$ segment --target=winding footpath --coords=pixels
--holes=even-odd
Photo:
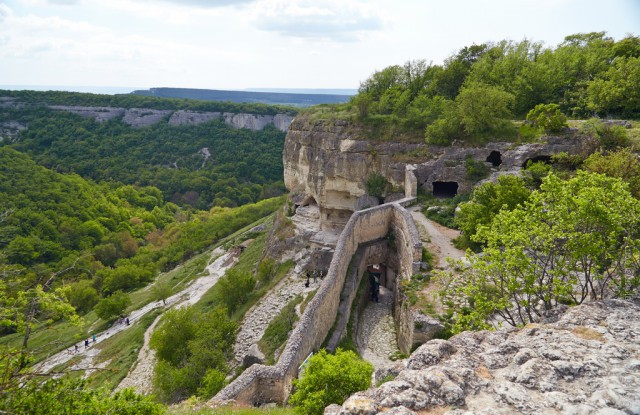
[[[153,310],[159,308],[168,308],[190,304],[194,304],[215,284],[228,268],[232,266],[237,258],[231,253],[224,253],[221,247],[212,251],[212,258],[219,256],[214,262],[207,266],[207,275],[194,280],[188,287],[168,298],[165,304],[160,300],[148,304],[128,314],[130,325],[117,322],[109,329],[96,335],[96,342],[91,342],[89,349],[81,344],[77,353],[73,353],[71,349],[66,349],[49,357],[34,366],[34,371],[38,373],[49,373],[55,368],[68,362],[72,359],[82,357],[71,368],[75,370],[87,370],[86,377],[90,371],[100,367],[93,364],[94,359],[100,352],[96,345],[120,332],[129,328],[142,317]],[[150,381],[150,377],[148,373],[152,373],[153,363],[153,356],[148,347],[148,342],[150,335],[159,318],[145,331],[145,343],[139,354],[136,368],[151,365],[151,372],[145,372],[147,385]],[[126,380],[134,376],[135,368],[122,382],[133,382],[132,386],[137,388],[135,380]],[[109,362],[103,362],[100,366],[105,366]]]

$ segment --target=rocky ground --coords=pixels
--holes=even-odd
[[[308,293],[317,289],[323,280],[311,278],[309,287],[305,287],[306,279],[302,277],[298,270],[294,269],[271,290],[246,314],[236,338],[234,349],[235,361],[236,365],[240,365],[252,346],[260,340],[264,333],[268,325],[275,316],[278,315],[285,305],[295,298],[299,294],[305,295]]]
[[[396,339],[395,328],[392,314],[393,304],[393,292],[384,287],[380,287],[379,302],[370,301],[364,310],[362,314],[356,342],[361,350],[361,354],[363,358],[373,364],[376,369],[387,367],[394,364],[390,357],[399,352]]]
[[[341,407],[334,405],[327,408],[325,414],[356,415],[434,413],[448,415],[513,414],[640,414],[640,302],[609,300],[569,308],[557,321],[529,325],[521,329],[503,329],[495,331],[465,332],[448,340],[433,340],[419,347],[406,362],[406,366],[394,380],[352,396]]]

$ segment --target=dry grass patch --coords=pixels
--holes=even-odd
[[[587,327],[579,326],[572,329],[571,332],[578,337],[587,340],[595,340],[601,342],[605,342],[603,335],[599,332],[594,329]]]
[[[484,379],[490,380],[494,378],[493,377],[489,369],[485,366],[481,366],[477,367],[475,372],[478,377]]]

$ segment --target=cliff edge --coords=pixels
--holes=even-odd
[[[334,404],[325,410],[325,414],[356,415],[383,413],[389,415],[428,413],[450,415],[503,414],[640,414],[640,309],[638,301],[608,300],[569,308],[557,321],[530,325],[520,329],[503,329],[495,331],[464,332],[447,340],[432,340],[419,347],[405,362],[405,367],[394,380],[352,396],[340,407]]]

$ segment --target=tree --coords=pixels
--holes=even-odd
[[[155,300],[162,300],[164,306],[166,304],[166,299],[172,295],[172,288],[170,284],[166,283],[155,283],[151,288],[152,294]]]
[[[328,354],[324,349],[310,358],[300,377],[293,382],[295,392],[291,395],[289,402],[298,414],[313,415],[321,415],[325,407],[331,404],[342,404],[347,397],[358,391],[367,389],[370,385],[373,366],[359,357],[353,351],[344,351],[338,347],[334,355]]]
[[[121,291],[118,291],[110,296],[102,299],[97,303],[94,309],[98,317],[104,320],[109,320],[114,317],[122,315],[131,303],[129,296]]]
[[[497,183],[489,182],[483,184],[475,188],[469,201],[459,205],[459,210],[456,214],[455,219],[455,223],[468,239],[474,237],[481,226],[489,226],[494,217],[502,210],[512,210],[519,206],[523,206],[530,196],[531,192],[526,186],[522,178],[510,175],[504,175],[498,177]],[[478,241],[483,243],[486,241]]]
[[[640,202],[631,195],[622,180],[594,173],[578,172],[576,177],[564,182],[552,173],[545,178],[539,190],[532,193],[527,203],[512,210],[501,210],[488,227],[481,227],[474,240],[488,242],[482,255],[468,255],[469,265],[458,278],[459,285],[452,284],[453,296],[467,304],[456,314],[454,330],[486,328],[490,316],[497,315],[510,325],[520,325],[535,321],[546,311],[559,304],[579,304],[588,298],[595,300],[628,295],[640,286],[640,277],[637,273],[640,257]]]
[[[599,152],[594,153],[587,158],[584,162],[584,168],[588,171],[607,175],[607,176],[620,178],[629,184],[629,189],[635,198],[640,198],[640,162],[637,155],[628,148],[624,148],[617,151],[606,154]]]
[[[542,129],[546,133],[560,132],[567,127],[567,118],[560,110],[559,105],[555,104],[538,104],[527,114],[526,119],[532,123],[534,127]]]
[[[514,96],[494,86],[478,83],[463,87],[455,100],[459,111],[461,123],[466,133],[470,135],[489,132],[495,132],[504,129],[510,121],[512,114],[510,109],[514,102]]]
[[[629,117],[635,117],[640,111],[640,57],[623,57],[616,59],[609,69],[598,78],[589,83],[587,88],[588,98],[588,108],[603,116],[613,115]]]
[[[255,280],[251,274],[246,272],[241,272],[231,267],[218,282],[215,287],[215,292],[214,297],[217,304],[227,307],[230,316],[241,305],[245,302],[249,295],[255,287]]]
[[[69,302],[75,309],[77,313],[85,314],[92,310],[100,298],[97,291],[93,286],[91,280],[82,280],[71,284],[65,288],[65,295]]]

